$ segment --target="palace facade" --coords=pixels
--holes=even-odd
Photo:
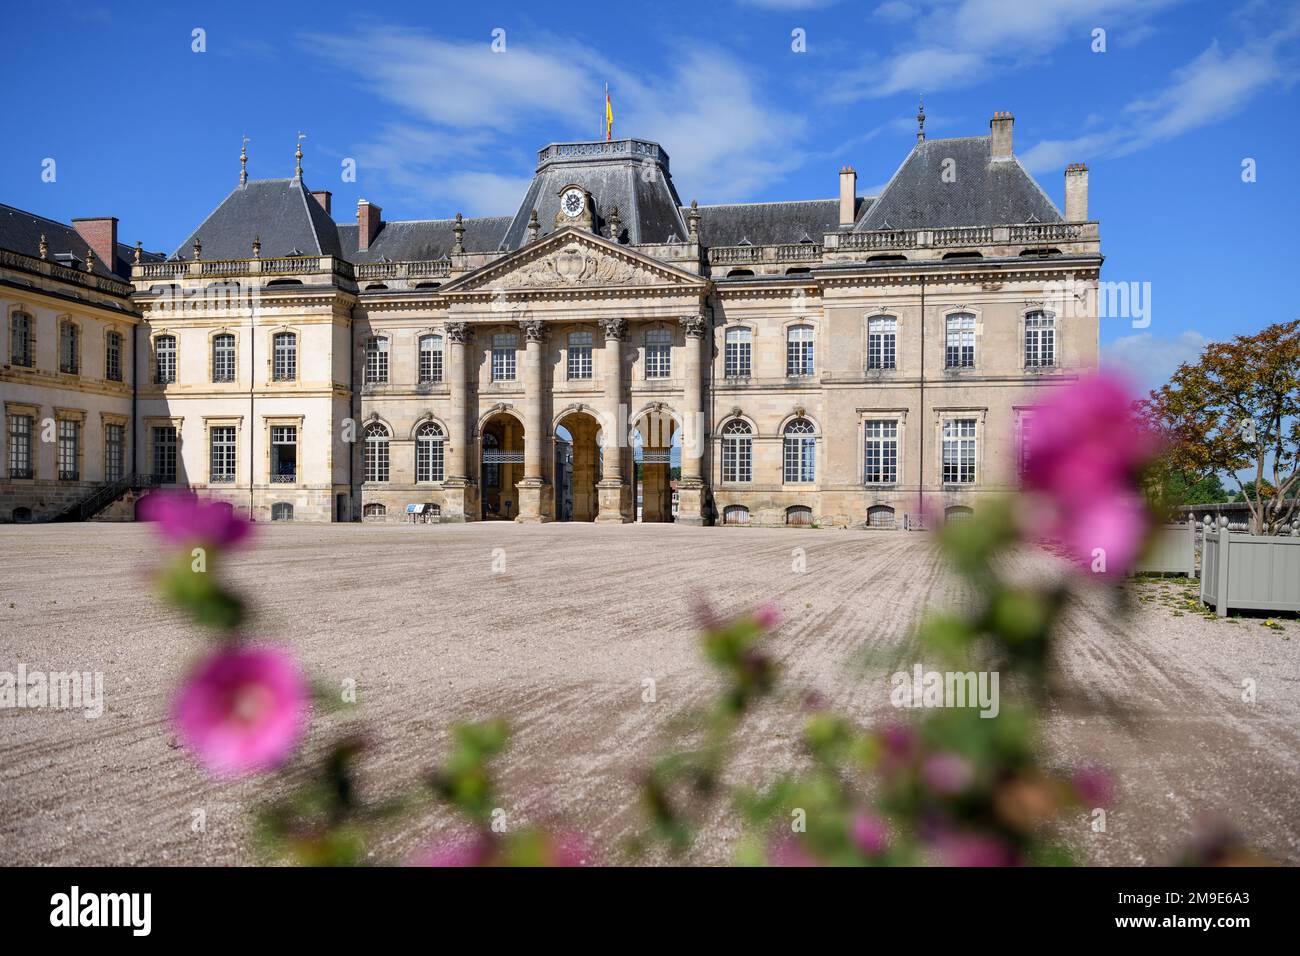
[[[926,140],[921,119],[915,143],[879,196],[858,196],[853,168],[839,170],[837,197],[805,201],[712,205],[681,202],[662,146],[638,139],[552,144],[540,151],[535,176],[517,209],[501,217],[386,222],[379,205],[361,199],[353,221],[335,222],[329,192],[308,189],[299,164],[291,179],[248,180],[242,155],[239,183],[170,257],[118,245],[115,219],[79,220],[68,226],[0,205],[0,302],[7,325],[0,373],[5,419],[0,521],[128,515],[135,496],[154,487],[179,487],[224,500],[259,520],[400,520],[414,504],[443,520],[563,520],[708,522],[892,527],[923,506],[967,515],[985,495],[1012,490],[1042,392],[1098,365],[1096,311],[1058,308],[1061,285],[1095,289],[1101,263],[1098,224],[1087,217],[1087,168],[1067,168],[1062,212],[1014,157],[1011,114],[995,113],[987,136]]]

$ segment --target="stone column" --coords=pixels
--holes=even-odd
[[[622,413],[623,379],[623,363],[622,348],[628,329],[626,319],[602,319],[601,324],[605,339],[604,380],[604,399],[601,417],[603,442],[602,479],[597,485],[599,502],[598,522],[624,523],[633,520],[631,490],[623,473],[622,464],[627,424]]]
[[[446,373],[450,394],[450,453],[447,465],[447,476],[443,483],[445,494],[443,513],[444,520],[461,521],[478,519],[473,435],[475,423],[469,400],[467,349],[474,338],[467,322],[447,322],[444,329],[447,346],[447,366]]]
[[[703,451],[708,431],[703,395],[703,371],[709,358],[708,323],[703,313],[682,317],[680,321],[685,333],[684,389],[681,476],[678,487],[679,499],[678,522],[687,525],[701,525],[704,520],[707,490],[702,470]]]
[[[519,512],[515,520],[525,523],[535,523],[553,520],[553,504],[554,486],[546,480],[545,460],[550,446],[543,378],[543,351],[547,330],[541,319],[527,319],[518,323],[525,337],[524,382],[524,476],[517,484],[519,495]]]

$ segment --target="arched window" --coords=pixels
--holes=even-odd
[[[874,528],[891,529],[895,527],[895,512],[892,507],[884,505],[876,505],[868,508],[867,521],[868,527]]]
[[[813,523],[813,514],[810,506],[796,505],[787,508],[785,514],[785,521],[788,526],[803,527],[810,527]]]
[[[890,370],[896,367],[897,318],[893,316],[877,316],[868,319],[868,353],[867,368],[875,370]]]
[[[722,477],[724,482],[752,482],[752,431],[748,423],[735,418],[724,426],[722,443],[723,449]]]
[[[123,339],[121,333],[111,331],[106,334],[105,341],[105,380],[121,382],[123,378],[122,367],[122,349]]]
[[[16,523],[26,523],[32,521],[32,513],[30,508],[20,506],[13,509],[11,513],[12,521]]]
[[[10,356],[11,364],[22,367],[32,367],[33,363],[32,317],[28,313],[17,311],[11,315],[11,341]]]
[[[727,525],[748,525],[750,517],[749,510],[746,506],[740,505],[729,505],[724,508],[723,517],[723,523]]]
[[[967,313],[961,313],[948,316],[946,320],[945,362],[946,368],[967,368],[975,366],[975,315]]]
[[[389,432],[386,426],[378,422],[372,422],[364,428],[364,473],[366,482],[387,482],[389,478]]]
[[[443,341],[442,336],[433,334],[422,336],[419,340],[419,383],[424,384],[440,383],[443,379]]]
[[[787,332],[787,377],[807,377],[814,375],[814,329],[808,325],[797,325],[789,328]]]
[[[748,378],[751,373],[752,332],[749,328],[739,327],[726,330],[724,345],[724,375],[728,378]]]
[[[369,503],[364,505],[363,510],[363,517],[375,519],[386,517],[386,506],[381,503]]]
[[[367,339],[365,347],[365,358],[364,383],[368,385],[387,384],[389,380],[389,344],[387,339],[381,336],[373,336]]]
[[[272,505],[271,517],[273,521],[288,521],[293,520],[294,510],[292,503],[286,502],[277,502]]]
[[[973,509],[966,506],[950,506],[945,511],[945,522],[962,521],[971,519],[973,516]]]
[[[1025,319],[1024,355],[1026,368],[1046,368],[1055,366],[1055,316],[1051,313],[1039,311],[1029,313]]]
[[[815,466],[816,450],[815,427],[806,419],[800,418],[792,421],[786,426],[784,434],[784,482],[789,483],[806,483],[815,481]]]
[[[416,452],[416,482],[441,482],[444,477],[444,433],[440,426],[433,422],[424,422],[417,431]]]
[[[59,365],[60,372],[68,374],[79,374],[80,361],[80,330],[78,325],[70,320],[63,320],[59,327],[60,332]]]
[[[235,336],[231,333],[221,333],[212,338],[212,382],[217,383],[227,383],[235,381],[236,358],[235,353]]]
[[[671,359],[672,333],[669,329],[651,329],[646,332],[645,374],[647,378],[669,378],[671,374]]]
[[[155,384],[171,384],[176,382],[177,360],[177,341],[175,336],[168,334],[157,336],[154,340],[155,368]]]
[[[297,336],[291,332],[277,332],[273,337],[273,381],[294,381],[297,377]]]

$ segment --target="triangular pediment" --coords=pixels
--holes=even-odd
[[[707,285],[707,280],[582,229],[565,228],[444,285],[439,291],[444,295],[621,288],[640,289],[671,287],[686,290],[697,290]]]

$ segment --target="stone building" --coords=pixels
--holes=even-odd
[[[1095,289],[1101,262],[1097,223],[1087,218],[1087,168],[1068,167],[1062,213],[1013,155],[1011,114],[997,113],[986,136],[926,140],[921,120],[915,144],[879,196],[859,197],[852,168],[839,171],[837,196],[807,201],[712,205],[681,201],[663,147],[638,139],[549,144],[517,209],[500,217],[385,222],[379,205],[362,199],[351,222],[335,224],[330,193],[307,188],[299,166],[291,179],[241,181],[169,258],[141,257],[115,301],[138,334],[132,418],[139,472],[225,500],[260,519],[397,520],[412,505],[428,505],[444,520],[672,520],[674,484],[679,522],[893,526],[922,508],[967,515],[983,496],[1013,488],[1041,392],[1097,366],[1096,296],[1062,297],[1060,288]],[[5,285],[6,314],[17,302]]]

